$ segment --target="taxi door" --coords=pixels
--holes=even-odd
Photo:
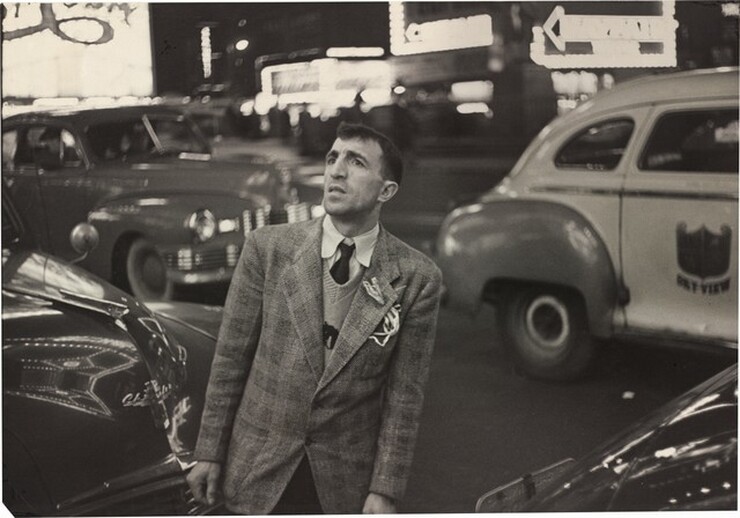
[[[639,138],[643,144],[635,149],[625,182],[622,213],[622,244],[623,278],[631,299],[625,308],[627,332],[682,336],[723,341],[737,341],[738,195],[738,108],[736,99],[718,100],[655,106]]]

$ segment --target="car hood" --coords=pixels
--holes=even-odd
[[[290,185],[291,173],[289,168],[280,166],[267,160],[258,160],[245,163],[225,160],[215,160],[206,155],[198,155],[201,159],[193,159],[173,157],[157,157],[145,162],[127,163],[101,162],[94,168],[94,175],[107,179],[115,176],[129,188],[151,191],[175,192],[220,193],[226,192],[239,197],[253,200],[257,204],[261,205],[279,202],[286,203],[290,202]]]
[[[549,487],[534,497],[523,511],[638,511],[688,509],[735,509],[737,499],[737,364],[673,401],[648,418],[637,423],[574,465]]]

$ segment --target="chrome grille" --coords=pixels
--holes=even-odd
[[[182,249],[176,253],[166,253],[164,257],[167,266],[175,270],[193,272],[216,269],[224,267],[234,267],[238,260],[239,255],[241,251],[241,246],[233,243],[227,245],[222,248],[199,251],[188,249]]]
[[[310,218],[311,211],[308,203],[287,204],[283,210],[275,210],[269,205],[257,209],[253,211],[245,210],[242,214],[242,227],[245,235],[252,230],[268,225],[306,221]]]

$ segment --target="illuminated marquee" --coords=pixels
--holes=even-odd
[[[493,44],[492,18],[487,14],[479,14],[458,17],[415,22],[409,22],[407,18],[406,7],[403,2],[389,2],[390,41],[391,53],[397,56],[487,46]]]
[[[542,27],[533,27],[533,40],[530,46],[530,58],[536,63],[552,69],[565,68],[616,68],[639,67],[676,67],[676,38],[675,1],[661,1],[662,14],[654,16],[644,15],[595,15],[567,14],[564,7],[556,6]]]
[[[379,60],[344,61],[332,58],[324,58],[308,62],[273,65],[265,67],[261,70],[262,90],[266,95],[276,95],[286,102],[320,102],[326,99],[336,99],[343,95],[349,98],[350,104],[358,92],[366,89],[379,88],[389,89],[392,83],[391,69],[387,62]]]
[[[148,5],[138,3],[118,3],[114,4],[94,3],[17,3],[4,5],[2,56],[2,77],[3,97],[26,97],[33,98],[150,96],[154,91]]]

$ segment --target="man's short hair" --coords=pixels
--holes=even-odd
[[[400,152],[396,145],[386,136],[380,132],[366,125],[357,123],[350,123],[342,121],[339,126],[336,134],[337,138],[344,140],[355,139],[375,141],[381,148],[384,164],[382,172],[386,179],[394,181],[400,185],[403,173],[403,160]]]

